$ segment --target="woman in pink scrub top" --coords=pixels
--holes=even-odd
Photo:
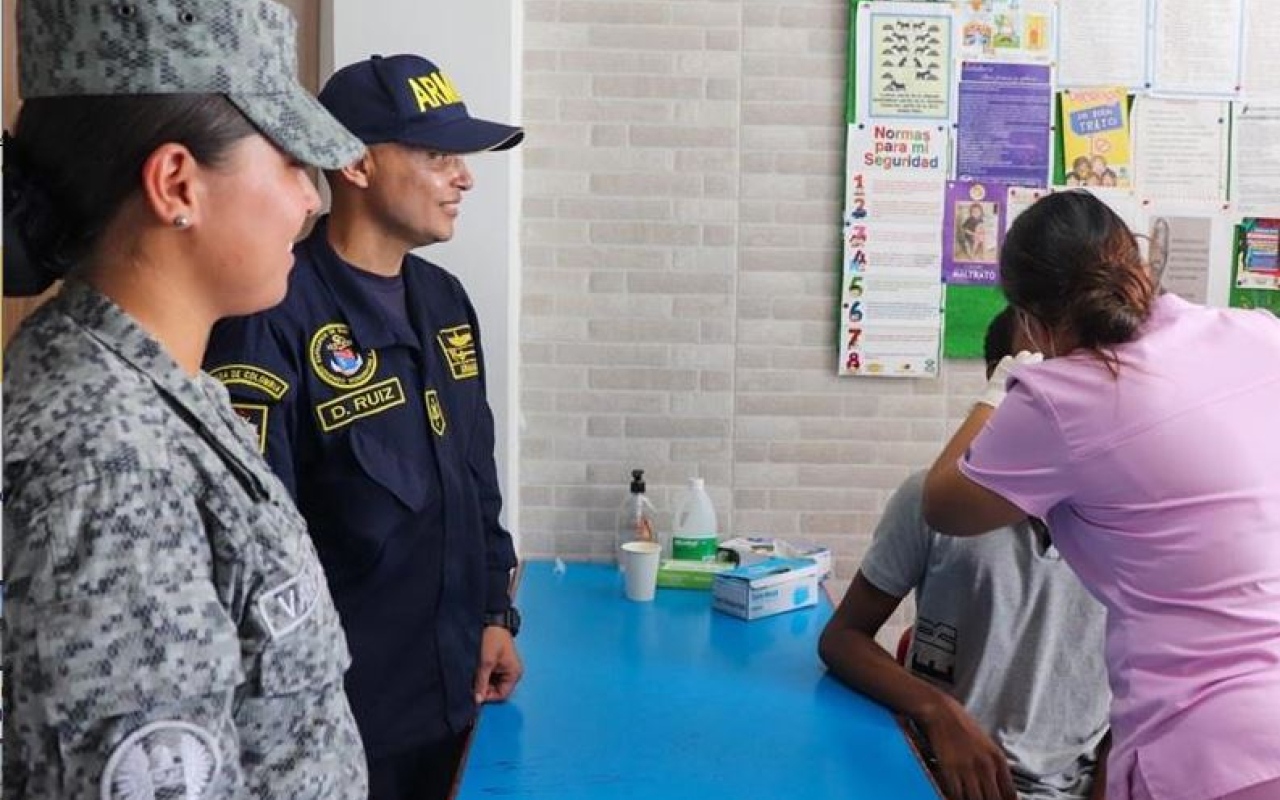
[[[1211,309],[1156,292],[1131,232],[1113,212],[1086,192],[1048,195],[1014,221],[1001,254],[1002,290],[1023,319],[1026,339],[1045,354],[1043,363],[1011,363],[1007,397],[976,406],[927,476],[925,518],[939,532],[970,537],[1033,516],[1045,518],[1060,551],[1108,610],[1107,660],[1113,694],[1108,800],[1280,800],[1280,322],[1267,312]]]

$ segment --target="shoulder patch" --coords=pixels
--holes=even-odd
[[[375,351],[360,352],[347,325],[342,323],[331,323],[323,326],[314,333],[309,343],[308,354],[311,366],[321,380],[332,387],[344,390],[358,388],[368,383],[377,370],[377,355]]]
[[[470,323],[438,331],[437,340],[449,366],[452,377],[456,380],[475,378],[479,375],[479,364],[472,329]]]
[[[317,577],[310,572],[300,572],[274,588],[260,594],[257,601],[258,608],[264,623],[272,638],[277,639],[286,635],[298,627],[315,609],[319,595],[319,587]]]
[[[431,428],[437,437],[443,437],[447,427],[447,420],[437,390],[428,388],[425,392],[425,401]]]
[[[244,364],[229,364],[212,369],[209,374],[227,386],[239,385],[257,389],[272,399],[278,401],[287,393],[290,387],[287,381],[267,370],[254,365]]]
[[[209,790],[223,763],[214,736],[206,729],[182,721],[160,721],[148,724],[129,735],[110,754],[102,776],[100,795],[101,800],[199,800],[212,796]]]
[[[266,448],[267,427],[270,409],[267,405],[239,403],[232,402],[232,407],[236,414],[251,428],[260,453],[265,454]]]

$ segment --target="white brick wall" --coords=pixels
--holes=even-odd
[[[887,496],[912,469],[930,462],[982,383],[974,363],[949,363],[939,381],[842,380],[834,376],[848,0],[526,0],[524,256],[521,479],[523,555],[603,559],[611,552],[614,514],[633,467],[645,468],[651,497],[668,513],[689,476],[705,477],[726,532],[802,536],[833,548],[840,590],[857,567]],[[896,640],[897,625],[882,638]]]

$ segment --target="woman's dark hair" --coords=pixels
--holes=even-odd
[[[1016,219],[1007,234],[1000,255],[1000,282],[1009,303],[1032,314],[1050,329],[1064,328],[1072,332],[1079,346],[1089,349],[1114,368],[1113,346],[1133,340],[1148,317],[1156,293],[1132,231],[1108,206],[1086,191],[1052,193],[1038,201]]]
[[[1006,355],[1013,355],[1013,347],[1015,312],[1011,306],[1006,306],[989,323],[984,339],[984,358],[988,375],[994,372],[995,368]]]
[[[23,102],[13,137],[5,140],[5,236],[17,236],[21,259],[6,258],[5,283],[7,295],[11,286],[21,286],[24,294],[41,291],[90,251],[128,198],[140,188],[141,167],[153,151],[164,143],[184,144],[200,163],[215,167],[224,160],[233,145],[257,130],[224,96],[191,94],[36,98]]]

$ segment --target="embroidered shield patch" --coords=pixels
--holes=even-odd
[[[172,797],[193,800],[213,796],[209,791],[222,763],[214,736],[206,729],[182,721],[159,721],[147,725],[134,732],[121,742],[110,755],[103,773],[100,793],[102,800],[159,800]]]
[[[267,429],[269,410],[268,406],[258,404],[232,403],[232,408],[241,419],[250,426],[260,453],[265,453]]]
[[[331,323],[323,326],[314,333],[311,339],[308,352],[311,366],[319,378],[329,385],[339,389],[354,389],[365,385],[375,374],[377,367],[377,353],[371,350],[362,353],[358,348],[347,325],[340,323]]]

